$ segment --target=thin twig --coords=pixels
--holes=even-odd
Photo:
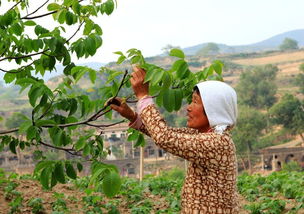
[[[101,116],[110,111],[111,111],[111,109],[101,114],[101,112],[102,112],[110,105],[108,104],[107,104],[95,114],[91,116],[88,120],[88,122],[96,120]],[[116,91],[116,95],[113,97],[111,98],[114,99],[116,98],[118,94],[125,82],[126,81],[124,81],[128,73],[128,70],[125,70],[125,73],[123,77],[117,92]]]
[[[65,148],[59,147],[44,143],[45,142],[39,141],[40,144],[45,146],[59,150],[65,151],[66,152],[72,155],[79,156],[83,156],[79,154],[76,153],[78,152],[71,148]]]
[[[18,2],[8,10],[8,11],[12,10],[22,2],[24,0],[21,0]]]
[[[34,61],[31,62],[31,63],[25,66],[20,67],[17,71],[13,71],[9,70],[11,71],[5,70],[0,68],[0,71],[8,73],[14,73],[12,74],[16,73],[20,73],[21,72],[26,68],[32,65],[33,63],[34,65]]]
[[[82,22],[81,23],[78,28],[75,32],[65,43],[68,43],[77,33],[80,29],[81,27],[84,23],[84,21]]]
[[[14,129],[2,131],[0,131],[0,135],[2,135],[11,133],[16,132],[20,129],[16,128]]]
[[[44,14],[40,15],[31,17],[29,17],[29,14],[23,17],[20,18],[22,19],[30,20],[40,18],[50,15],[51,15],[58,12],[58,10],[57,10]],[[79,3],[83,1],[84,0],[80,0],[78,1]],[[34,12],[36,13],[40,8],[38,8],[37,11]],[[47,2],[42,6],[43,7]],[[34,13],[31,13],[31,15],[34,14]]]
[[[49,0],[46,1],[46,2],[39,7],[34,11],[32,13],[28,14],[24,17],[22,18],[25,18],[34,14],[37,12],[39,11],[37,10],[39,10],[49,2]]]
[[[42,120],[40,119],[44,118],[51,108],[58,94],[58,92],[51,101],[50,105],[48,107],[45,111],[38,119],[38,120]]]
[[[1,59],[0,58],[0,62],[8,59],[19,59],[26,58],[34,56],[45,53],[46,52],[50,50],[51,49],[47,49],[45,50],[40,52],[27,55],[19,56],[11,56],[5,57]]]
[[[52,14],[57,13],[57,11],[54,11],[44,14],[36,16],[30,17],[24,16],[26,17],[21,17],[21,19],[30,20],[44,17]]]
[[[108,125],[102,124],[94,124],[87,122],[86,124],[93,127],[100,128],[110,127],[115,125],[120,124],[127,121],[123,120],[112,124],[106,124]]]

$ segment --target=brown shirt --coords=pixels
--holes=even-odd
[[[238,209],[236,183],[236,177],[237,173],[235,147],[228,130],[222,134],[218,134],[214,132],[202,133],[195,129],[187,128],[176,128],[168,127],[159,112],[154,105],[148,105],[140,114],[143,124],[140,130],[150,136],[158,146],[174,155],[184,158],[190,162],[187,173],[182,192],[182,199],[181,203],[182,209],[182,214],[233,214],[238,213]]]

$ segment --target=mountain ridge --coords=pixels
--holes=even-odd
[[[240,45],[230,46],[225,44],[217,43],[216,43],[220,49],[220,53],[228,53],[255,52],[273,50],[277,50],[279,49],[279,45],[282,43],[285,38],[289,38],[293,39],[297,41],[299,46],[300,47],[304,46],[304,29],[297,29],[295,30],[289,31],[282,33],[276,35],[262,41],[250,44],[244,45]],[[183,49],[184,53],[187,55],[194,55],[202,48],[208,44],[209,43],[202,43],[200,44],[184,48]]]

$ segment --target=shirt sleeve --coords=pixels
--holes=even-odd
[[[222,156],[233,154],[234,150],[234,144],[232,143],[228,134],[220,135],[213,132],[201,133],[194,129],[188,128],[174,128],[168,127],[161,115],[154,105],[150,105],[143,109],[140,115],[142,122],[145,126],[148,132],[154,141],[158,146],[174,155],[178,156],[195,163],[202,165],[209,165],[216,166],[223,165],[227,158]]]

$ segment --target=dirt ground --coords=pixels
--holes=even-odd
[[[70,184],[58,184],[54,187],[52,191],[43,190],[40,183],[36,181],[32,180],[17,180],[13,182],[18,183],[17,191],[22,192],[24,206],[21,210],[23,214],[31,214],[31,207],[27,206],[28,201],[32,198],[41,198],[43,201],[43,205],[45,209],[45,214],[50,214],[52,211],[52,203],[56,200],[53,196],[54,193],[64,193],[67,204],[68,209],[71,214],[84,213],[83,209],[83,205],[80,203],[82,199],[86,194],[77,190]],[[148,198],[154,202],[153,210],[165,210],[169,206],[165,199],[159,196],[154,195],[150,194],[146,194],[146,198]],[[5,199],[3,190],[0,188],[0,214],[5,214],[9,213],[10,208],[9,201]],[[119,204],[119,210],[121,214],[131,214],[130,210],[127,208],[128,204],[120,197],[117,197],[113,199],[121,199],[122,203]],[[246,200],[240,196],[240,204],[243,205],[246,203]],[[242,210],[239,214],[247,214],[247,211]],[[108,199],[104,199],[105,203],[106,203]]]

